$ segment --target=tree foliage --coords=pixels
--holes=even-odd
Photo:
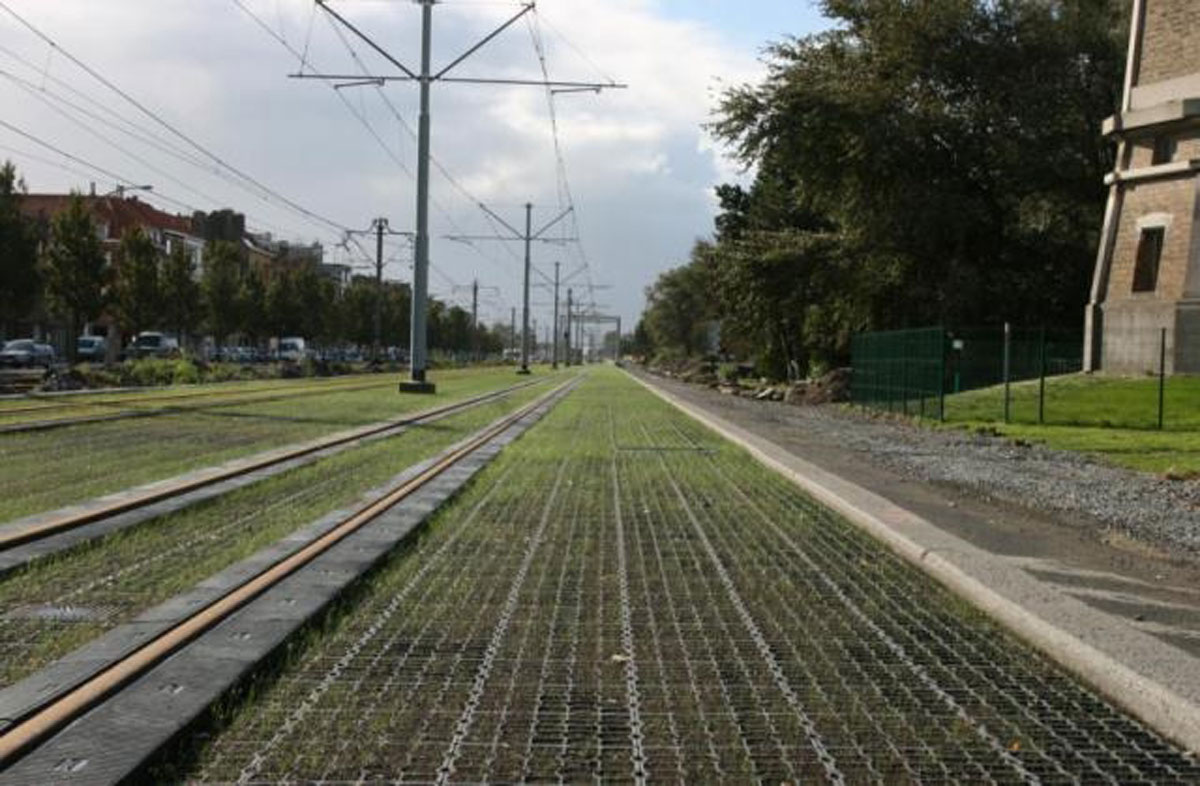
[[[236,245],[227,241],[214,241],[207,245],[201,284],[205,319],[208,330],[212,333],[218,346],[224,344],[226,337],[238,329],[241,317],[239,298],[245,265],[241,251]]]
[[[196,266],[193,256],[182,243],[177,243],[163,262],[161,278],[161,292],[162,316],[166,326],[175,331],[182,344],[186,336],[194,330],[200,318],[201,302],[200,287],[196,280]]]
[[[37,237],[32,223],[24,218],[21,212],[21,202],[25,189],[24,183],[18,176],[13,163],[6,161],[0,168],[0,316],[0,330],[4,327],[2,323],[24,317],[33,309],[35,299],[34,295],[39,289],[37,266]]]
[[[72,361],[75,357],[75,337],[86,323],[98,317],[105,303],[108,278],[108,267],[95,224],[82,197],[73,192],[66,210],[54,217],[41,269],[45,284],[45,292],[53,311],[67,320],[70,339],[67,343],[67,354]]]
[[[828,33],[776,43],[767,49],[769,74],[762,84],[737,87],[723,93],[710,131],[756,173],[749,188],[728,185],[717,188],[722,210],[711,249],[698,247],[688,266],[715,271],[724,334],[752,342],[758,360],[779,375],[789,362],[820,365],[844,358],[849,334],[860,329],[1008,321],[1078,327],[1103,213],[1103,176],[1111,167],[1111,151],[1099,135],[1100,121],[1117,109],[1123,64],[1126,4],[1113,0],[933,0],[918,3],[890,0],[825,0],[824,9],[839,25]],[[679,309],[667,303],[674,283],[669,275],[653,287],[646,323],[657,346],[655,310]],[[669,346],[687,347],[676,335]]]
[[[126,232],[121,241],[115,260],[111,301],[116,319],[123,332],[131,336],[155,325],[162,312],[162,300],[159,271],[159,254],[151,238],[138,226]]]

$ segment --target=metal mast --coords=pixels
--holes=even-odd
[[[536,7],[533,2],[525,3],[517,13],[437,72],[431,70],[432,23],[433,7],[438,0],[418,0],[422,9],[421,63],[419,73],[415,73],[331,7],[330,0],[316,0],[317,5],[399,70],[401,74],[375,75],[355,75],[300,73],[292,74],[292,78],[331,80],[343,82],[341,86],[380,85],[390,81],[417,81],[420,91],[419,100],[416,232],[412,306],[410,379],[400,384],[401,392],[434,392],[434,385],[426,379],[427,362],[426,319],[430,241],[428,229],[430,146],[430,86],[437,81],[470,84],[508,85],[529,85],[547,88],[584,89],[599,91],[605,88],[620,88],[626,86],[615,82],[601,83],[566,82],[543,79],[539,80],[447,77],[449,72]]]

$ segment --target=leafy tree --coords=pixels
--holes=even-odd
[[[298,335],[302,332],[300,326],[304,319],[303,307],[300,298],[295,275],[290,270],[273,275],[266,289],[266,309],[268,316],[267,326],[272,334],[278,336]]]
[[[4,315],[0,322],[0,330],[5,327],[4,322],[20,319],[30,313],[38,296],[40,282],[37,267],[37,237],[32,223],[21,214],[21,203],[26,184],[18,177],[14,164],[6,161],[0,168],[0,314]]]
[[[52,219],[49,239],[42,262],[41,271],[52,311],[67,320],[70,336],[67,345],[67,356],[72,363],[76,359],[74,338],[86,323],[98,317],[105,303],[108,266],[96,228],[84,199],[78,193],[72,193],[68,207]]]
[[[182,244],[176,244],[172,251],[164,261],[161,276],[162,313],[165,324],[175,331],[182,345],[199,320],[201,309],[201,295],[200,286],[196,280],[194,258]]]
[[[117,253],[114,267],[112,303],[117,321],[123,332],[132,336],[154,325],[160,317],[162,300],[159,273],[159,254],[151,239],[141,227],[128,230],[123,236]]]
[[[644,320],[646,329],[656,350],[678,353],[689,356],[702,352],[706,344],[709,324],[718,314],[713,296],[713,268],[712,244],[701,242],[692,251],[692,263],[663,273],[647,291],[647,307]]]
[[[266,337],[270,331],[270,323],[267,305],[267,290],[260,276],[255,271],[251,271],[243,278],[238,296],[239,326],[251,342],[256,345]]]
[[[205,256],[201,287],[204,313],[208,329],[213,335],[218,346],[223,345],[227,337],[239,327],[239,309],[238,295],[240,291],[244,264],[242,253],[236,244],[226,241],[215,241],[208,244]]]
[[[833,32],[770,47],[771,73],[764,85],[734,89],[722,99],[715,135],[736,146],[744,163],[761,166],[746,214],[776,228],[798,225],[777,207],[808,209],[842,233],[844,245],[856,253],[862,278],[899,272],[898,288],[878,295],[875,317],[884,324],[991,319],[1049,319],[1064,313],[1071,324],[1078,323],[1102,212],[1103,176],[1112,162],[1098,131],[1099,121],[1116,108],[1123,55],[1120,4],[1109,0],[1012,1],[934,0],[916,6],[883,0],[827,0],[823,8],[843,25]]]

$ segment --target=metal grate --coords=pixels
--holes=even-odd
[[[234,714],[200,755],[194,781],[361,783],[367,782],[602,781],[925,783],[1198,783],[1200,766],[999,630],[857,530],[673,411],[601,376],[575,394],[480,478],[415,547],[380,575],[359,605],[322,637],[311,641],[292,667]],[[636,444],[702,445],[711,451],[621,451]],[[618,409],[616,393],[635,401]]]

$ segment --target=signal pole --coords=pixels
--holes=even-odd
[[[518,371],[519,374],[529,374],[529,354],[530,348],[529,325],[530,317],[529,308],[532,230],[532,203],[525,203],[524,265],[523,302],[522,345],[521,367]]]
[[[440,0],[420,0],[422,20],[420,67],[419,74],[410,69],[328,5],[330,0],[315,0],[318,6],[398,69],[402,73],[376,76],[304,73],[293,74],[293,78],[302,78],[341,81],[344,86],[381,85],[389,81],[416,81],[419,87],[416,235],[411,320],[411,362],[410,379],[399,384],[400,392],[434,393],[436,387],[426,379],[427,361],[427,320],[428,274],[430,243],[428,227],[430,148],[430,89],[433,82],[496,85],[524,85],[575,90],[625,87],[616,83],[591,83],[511,79],[448,77],[449,72],[535,8],[534,2],[526,2],[516,14],[434,74],[431,67],[432,23],[433,6]]]

